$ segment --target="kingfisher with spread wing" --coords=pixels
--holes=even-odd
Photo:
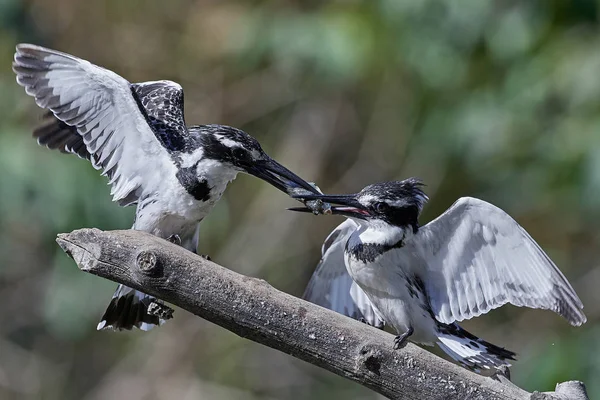
[[[304,200],[331,203],[326,212],[349,218],[330,234],[323,247],[323,256],[304,294],[307,300],[380,327],[386,322],[398,332],[394,347],[399,348],[409,339],[418,343],[432,345],[436,342],[450,357],[475,370],[508,367],[516,354],[481,339],[463,329],[457,322],[484,314],[507,303],[519,306],[551,310],[564,317],[574,327],[586,322],[582,304],[571,285],[549,257],[520,225],[500,208],[479,199],[465,197],[458,200],[442,215],[424,226],[419,225],[418,218],[428,198],[422,190],[420,180],[412,178],[402,181],[385,182],[366,186],[360,193],[345,195],[299,195]],[[303,207],[291,210],[318,213],[314,208]]]
[[[222,125],[186,125],[184,118],[184,98],[181,86],[171,81],[132,83],[113,72],[71,55],[30,44],[18,44],[12,65],[17,81],[40,107],[48,110],[46,123],[33,132],[39,144],[87,159],[108,178],[113,200],[122,206],[136,205],[136,214],[133,229],[141,230],[178,243],[196,253],[199,224],[221,197],[227,186],[240,171],[251,174],[287,193],[302,191],[318,193],[312,186],[268,156],[257,141],[242,130]],[[139,291],[120,285],[114,295],[97,329],[149,329],[165,321],[148,312],[148,306],[157,300]]]

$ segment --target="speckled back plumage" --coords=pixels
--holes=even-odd
[[[148,82],[131,84],[131,88],[133,96],[144,115],[149,125],[159,140],[166,149],[170,151],[184,151],[189,143],[188,134],[183,112],[184,108],[184,96],[182,87],[177,83],[170,81],[156,81],[154,82]]]

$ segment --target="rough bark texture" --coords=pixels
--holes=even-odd
[[[556,392],[531,394],[506,381],[502,382],[478,375],[438,357],[410,343],[401,350],[393,350],[394,336],[277,290],[262,280],[241,275],[204,259],[171,243],[148,234],[136,231],[113,231],[105,232],[95,229],[81,229],[68,234],[60,234],[57,240],[62,249],[75,260],[81,270],[133,287],[172,303],[243,337],[281,351],[359,383],[391,399],[573,399],[587,399],[584,385],[578,382],[568,382],[558,385]]]

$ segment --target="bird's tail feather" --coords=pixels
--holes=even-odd
[[[146,332],[156,326],[162,325],[166,320],[154,315],[148,314],[148,308],[151,303],[160,301],[155,298],[146,294],[123,285],[119,285],[109,305],[97,327],[97,330],[131,330],[134,326]]]
[[[455,360],[469,368],[475,370],[497,368],[512,365],[506,360],[515,360],[516,354],[503,348],[497,346],[478,338],[454,323],[449,325],[441,324],[438,326],[437,343],[443,351]]]

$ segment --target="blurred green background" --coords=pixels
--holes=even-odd
[[[39,147],[30,136],[42,113],[16,83],[10,67],[15,44],[26,41],[62,50],[106,67],[133,81],[172,79],[185,87],[187,123],[222,123],[242,128],[259,139],[268,153],[306,179],[315,181],[327,192],[353,192],[372,182],[417,176],[425,180],[431,200],[422,217],[422,224],[437,216],[461,196],[476,196],[500,206],[522,224],[559,265],[584,302],[589,323],[577,329],[553,313],[507,306],[464,324],[471,332],[520,354],[512,370],[513,381],[528,390],[552,390],[557,382],[578,378],[587,384],[591,399],[600,397],[600,230],[600,1],[367,0],[363,1],[153,1],[0,0],[0,165],[0,399],[38,399],[375,399],[375,393],[286,355],[241,338],[178,309],[175,319],[154,332],[107,333],[94,330],[116,284],[80,272],[55,244],[55,234],[83,227],[130,228],[134,212],[111,203],[106,181],[87,162]],[[297,203],[255,178],[240,175],[203,225],[200,252],[239,272],[264,278],[281,290],[300,296],[319,258],[321,241],[342,219],[309,217],[284,211]]]

